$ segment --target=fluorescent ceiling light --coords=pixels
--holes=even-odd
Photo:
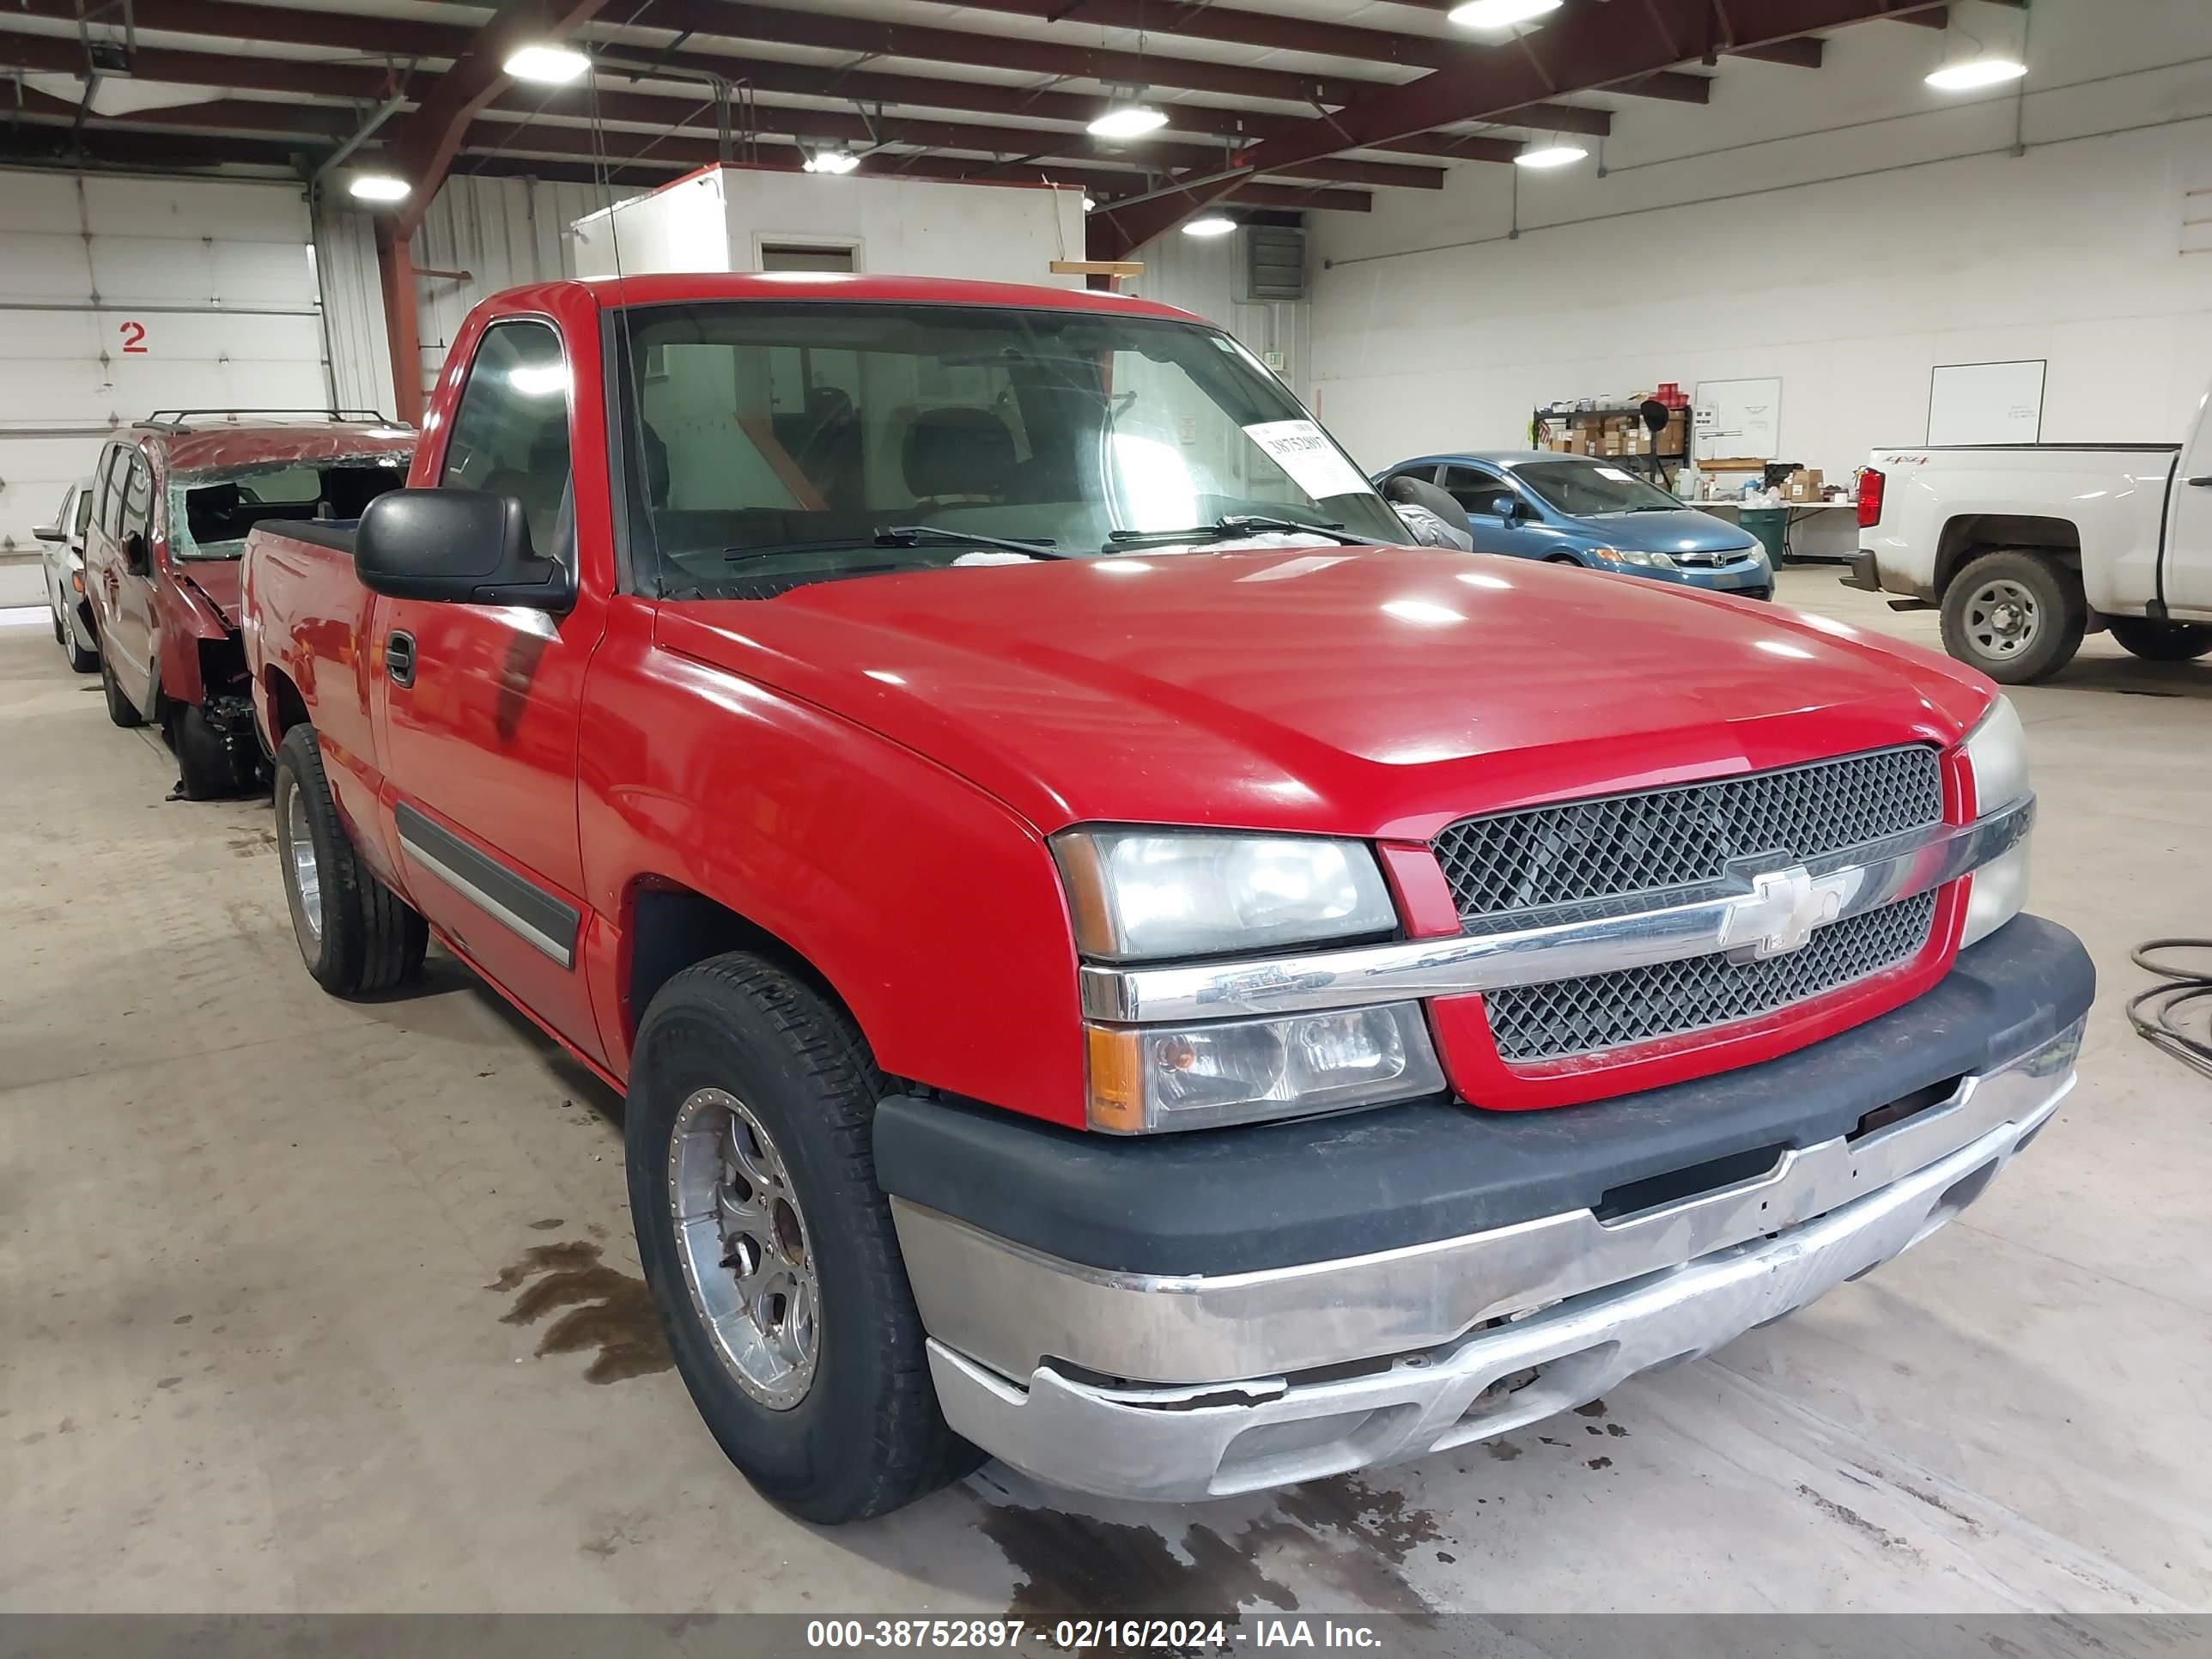
[[[558,45],[538,44],[523,46],[508,56],[503,64],[504,72],[514,78],[546,84],[566,85],[582,76],[590,66],[588,58],[582,53]]]
[[[1564,167],[1585,158],[1589,152],[1577,145],[1563,143],[1522,150],[1512,158],[1516,165],[1529,168],[1548,169]]]
[[[372,202],[395,202],[405,198],[411,191],[407,181],[393,175],[376,173],[362,173],[353,176],[349,185],[349,193],[356,199]]]
[[[808,157],[804,165],[804,170],[811,173],[841,175],[853,172],[859,165],[858,158],[848,151],[838,149],[817,151]]]
[[[1182,227],[1182,233],[1188,235],[1204,238],[1214,237],[1228,234],[1236,228],[1236,222],[1225,216],[1218,215],[1207,215],[1190,221]]]
[[[1164,112],[1139,103],[1125,103],[1111,106],[1087,125],[1087,131],[1093,136],[1109,138],[1133,138],[1154,131],[1165,125],[1169,118]]]
[[[2027,72],[2023,62],[1996,54],[1976,58],[1948,64],[1925,76],[1925,83],[1934,88],[1948,91],[1969,90],[1999,84],[2021,78]]]
[[[1535,19],[1559,9],[1564,0],[1468,0],[1449,12],[1449,21],[1455,25],[1477,29],[1500,29]]]

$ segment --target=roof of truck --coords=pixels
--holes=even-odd
[[[1137,296],[1084,289],[882,274],[793,271],[752,273],[687,273],[580,278],[602,306],[714,301],[804,301],[986,306],[1143,316],[1186,322],[1205,321],[1189,312]]]

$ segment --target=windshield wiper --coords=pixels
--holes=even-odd
[[[1315,523],[1266,515],[1237,514],[1220,517],[1208,525],[1173,531],[1117,530],[1110,532],[1108,551],[1135,543],[1185,543],[1195,544],[1266,532],[1312,533],[1328,538],[1343,545],[1368,545],[1373,538],[1346,532],[1341,523]]]
[[[962,529],[929,525],[881,526],[872,532],[875,545],[904,547],[969,545],[1000,549],[1038,558],[1066,558],[1073,556],[1055,550],[1055,541],[1050,538],[1018,539],[997,537]]]
[[[1051,538],[1022,541],[939,526],[916,525],[878,526],[865,538],[854,535],[753,546],[730,547],[723,551],[726,562],[736,563],[790,554],[869,547],[916,548],[925,546],[973,546],[999,548],[1037,558],[1065,558],[1072,556],[1054,551]]]

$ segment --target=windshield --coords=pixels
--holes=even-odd
[[[1514,467],[1514,476],[1554,509],[1575,517],[1636,512],[1680,510],[1681,504],[1673,497],[1623,468],[1593,462],[1564,461],[1532,463]]]
[[[798,583],[951,564],[1021,561],[1006,541],[1035,546],[1039,556],[1091,556],[1116,550],[1115,532],[1191,531],[1195,543],[1255,534],[1257,527],[1205,528],[1239,516],[1334,526],[1382,542],[1406,539],[1397,518],[1273,376],[1227,336],[1196,325],[1086,313],[962,306],[730,302],[637,308],[624,313],[624,425],[634,554],[663,592],[768,598]]]
[[[374,497],[404,483],[409,457],[401,452],[380,451],[362,456],[320,459],[313,464],[289,461],[181,477],[170,485],[169,519],[172,555],[186,559],[235,559],[242,555],[245,540],[253,526],[266,520],[315,521],[343,525],[356,521]]]

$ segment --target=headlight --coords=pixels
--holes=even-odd
[[[2001,695],[1965,743],[1965,751],[1974,788],[1976,817],[1985,817],[2030,795],[2025,734],[2014,707]],[[2023,909],[2029,887],[2029,842],[2024,838],[2004,854],[1974,871],[1970,877],[1968,912],[1960,945],[1969,946],[1996,931]]]
[[[1666,553],[1644,551],[1640,550],[1623,550],[1601,546],[1589,549],[1591,554],[1604,562],[1659,568],[1676,568],[1674,560]]]
[[[1062,833],[1052,843],[1069,891],[1076,940],[1084,955],[1109,961],[1257,951],[1296,944],[1389,933],[1398,925],[1395,911],[1371,850],[1363,842],[1305,836],[1263,836],[1141,830],[1086,830]]]
[[[1418,1004],[1404,1003],[1285,1018],[1235,1021],[1178,1029],[1088,1026],[1088,1123],[1093,1130],[1130,1134],[1182,1130],[1334,1110],[1438,1093],[1445,1085]]]

